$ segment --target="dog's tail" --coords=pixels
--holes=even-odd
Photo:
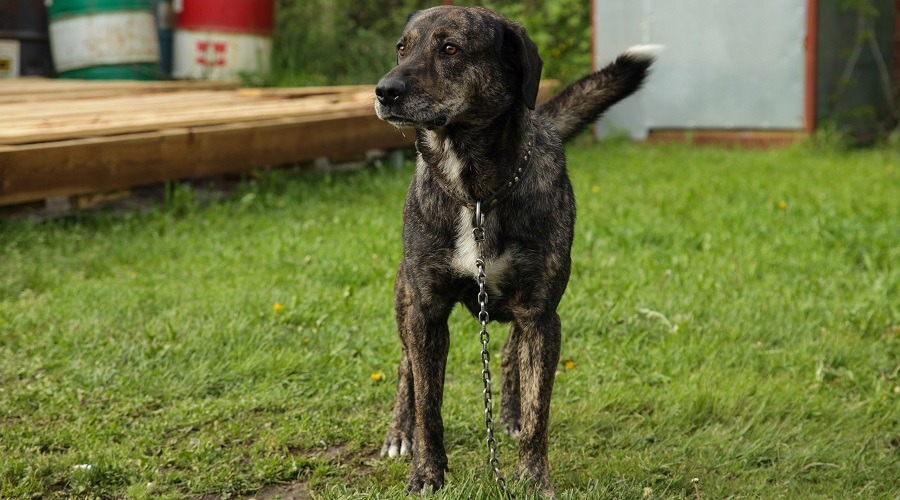
[[[548,118],[556,127],[563,141],[570,139],[583,129],[586,125],[596,120],[611,106],[638,90],[645,80],[657,53],[663,48],[659,45],[639,45],[630,48],[618,56],[616,60],[600,70],[582,78],[539,107],[537,112]]]

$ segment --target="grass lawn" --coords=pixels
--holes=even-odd
[[[141,212],[84,214],[45,222],[0,220],[0,498],[103,497],[393,497],[402,495],[410,462],[383,460],[376,455],[389,421],[399,350],[392,312],[392,283],[400,252],[401,209],[412,166],[335,174],[278,172],[247,184],[223,201],[203,202],[188,188],[175,188],[167,203]],[[560,498],[696,498],[697,489],[704,498],[899,498],[900,485],[900,155],[882,150],[842,152],[803,146],[784,150],[750,151],[614,143],[570,147],[570,168],[579,204],[571,283],[561,306],[563,350],[552,407],[551,458],[554,485]],[[440,499],[492,497],[481,419],[478,323],[459,309],[453,315],[444,414],[451,471]],[[508,474],[514,469],[515,444],[503,435],[499,455]],[[505,327],[492,325],[494,351],[505,341]]]

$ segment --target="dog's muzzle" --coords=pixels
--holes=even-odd
[[[403,96],[407,93],[407,86],[404,81],[398,78],[386,76],[380,80],[376,86],[375,91],[376,96],[379,102],[383,105],[389,106],[398,103]]]
[[[415,99],[410,96],[410,88],[404,79],[389,75],[383,77],[376,86],[375,91],[377,102],[375,106],[376,113],[379,118],[400,127],[407,127],[433,129],[445,126],[450,122],[449,116],[445,113],[430,107],[428,113],[408,109]]]

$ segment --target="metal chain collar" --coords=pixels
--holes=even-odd
[[[512,176],[493,193],[482,199],[483,209],[482,213],[495,207],[512,192],[512,191],[522,180],[532,157],[532,149],[534,133],[532,124],[531,138],[525,142],[525,151],[521,158],[522,163],[513,171]],[[437,164],[429,164],[434,171],[438,172],[433,176],[439,187],[448,195],[461,205],[469,209],[474,211],[479,201],[472,199],[468,196],[461,195],[446,179],[444,174],[440,173],[440,169]],[[418,141],[416,147],[418,153]]]
[[[481,208],[481,202],[477,201],[475,207],[475,213],[473,235],[477,246],[478,254],[476,265],[478,270],[477,281],[479,289],[477,298],[480,308],[478,319],[481,325],[480,338],[482,349],[481,353],[484,408],[484,422],[487,435],[487,443],[490,457],[488,463],[493,472],[497,484],[501,491],[505,491],[506,481],[502,472],[500,462],[497,456],[497,445],[494,435],[493,406],[493,400],[491,384],[491,374],[489,366],[490,358],[489,346],[490,336],[487,328],[490,318],[487,310],[488,296],[486,288],[486,278],[483,242],[485,238],[484,224],[484,214]]]

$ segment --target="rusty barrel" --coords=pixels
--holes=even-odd
[[[274,19],[274,0],[230,0],[225,9],[218,0],[183,0],[174,4],[177,18],[173,47],[173,74],[176,78],[233,79],[243,76],[265,76],[269,72],[272,47],[272,35]]]

